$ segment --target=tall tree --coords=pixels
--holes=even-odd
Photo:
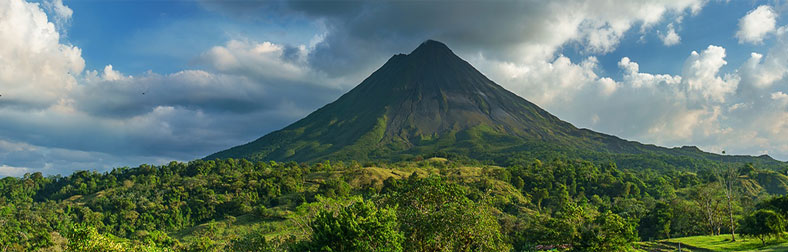
[[[719,218],[722,200],[721,188],[720,184],[714,182],[698,186],[694,192],[693,199],[698,205],[704,215],[706,224],[709,229],[710,235],[719,234],[720,226]]]
[[[739,175],[738,170],[731,166],[727,166],[717,172],[717,179],[721,182],[725,196],[727,200],[728,213],[729,217],[729,225],[731,233],[731,241],[735,241],[735,225],[733,209],[733,205],[735,190],[735,185],[738,181]]]
[[[609,211],[599,214],[592,222],[585,224],[582,228],[581,237],[583,237],[573,244],[574,250],[585,251],[629,251],[631,248],[631,243],[637,240],[636,224],[630,222],[616,214]]]
[[[743,234],[757,237],[765,244],[765,238],[770,236],[781,237],[785,229],[785,220],[781,215],[772,210],[760,209],[743,219],[742,232]]]
[[[671,227],[673,216],[672,209],[669,204],[663,201],[657,201],[653,208],[644,218],[640,220],[640,226],[644,228],[644,233],[645,237],[654,238],[664,237],[670,239]]]

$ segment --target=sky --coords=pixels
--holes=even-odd
[[[707,152],[754,155],[766,154],[785,162],[788,158],[788,25],[785,1],[660,0],[548,1],[281,1],[147,0],[143,1],[53,0],[0,0],[0,177],[36,172],[67,175],[77,170],[105,171],[118,167],[193,160],[254,139],[292,123],[353,88],[394,54],[410,52],[426,39],[440,40],[495,82],[574,125],[636,141],[669,147],[696,146]]]

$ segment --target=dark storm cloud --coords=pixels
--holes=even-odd
[[[664,1],[648,4],[632,1],[609,1],[592,3],[580,1],[546,1],[528,0],[523,1],[292,1],[260,2],[276,7],[276,12],[258,12],[262,16],[278,16],[285,19],[296,16],[322,24],[325,30],[324,38],[310,53],[308,60],[312,67],[333,76],[340,76],[373,70],[370,66],[384,61],[394,53],[403,52],[407,53],[424,40],[435,39],[447,43],[454,50],[462,55],[483,55],[486,59],[519,63],[550,59],[559,48],[568,44],[576,44],[588,53],[605,53],[615,48],[624,32],[638,24],[644,29],[658,22],[667,14],[680,16],[687,12],[698,12],[704,1]],[[220,11],[232,13],[232,2]],[[214,5],[222,5],[222,2],[210,2]],[[237,15],[242,15],[243,11],[238,10]]]
[[[526,42],[538,40],[546,32],[551,32],[541,19],[547,15],[546,11],[551,3],[544,1],[354,1],[244,1],[241,9],[236,1],[225,2],[205,1],[206,8],[244,17],[250,9],[268,9],[255,12],[261,16],[278,16],[282,17],[301,16],[321,23],[326,29],[325,38],[310,52],[309,61],[313,67],[334,76],[340,76],[357,73],[360,67],[367,71],[370,64],[380,63],[393,54],[401,52],[407,53],[420,43],[428,39],[436,39],[448,43],[455,50],[477,53],[483,48],[483,52],[489,56],[506,58],[511,60],[519,57],[511,53]]]
[[[348,2],[335,6],[326,3],[290,2],[289,8],[324,22],[328,32],[325,38],[309,56],[314,68],[323,70],[330,74],[341,75],[354,71],[359,66],[367,65],[390,56],[391,52],[408,52],[425,39],[436,39],[449,43],[454,50],[460,50],[486,48],[485,52],[500,52],[500,55],[507,55],[507,50],[528,39],[530,26],[522,21],[535,10],[540,8],[537,3],[503,2],[488,3],[463,1],[452,4],[440,1],[390,2]]]

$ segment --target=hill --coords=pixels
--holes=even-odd
[[[204,159],[241,158],[256,161],[267,160],[309,162],[324,160],[402,160],[420,156],[432,156],[436,153],[457,154],[506,165],[513,153],[519,153],[534,158],[546,158],[547,154],[561,153],[571,157],[602,161],[613,161],[624,167],[664,165],[671,167],[691,167],[720,161],[750,163],[774,167],[784,167],[784,163],[767,156],[722,156],[701,151],[694,147],[666,148],[629,141],[613,136],[575,127],[493,82],[451,51],[445,44],[429,39],[409,54],[396,54],[360,84],[333,102],[321,108],[302,119],[280,130],[272,132],[252,142],[212,154]]]
[[[81,171],[64,177],[56,176],[45,177],[38,173],[0,179],[0,247],[5,251],[326,251],[322,249],[299,247],[320,244],[325,234],[344,234],[345,241],[355,241],[354,235],[380,229],[372,223],[348,223],[325,226],[319,223],[328,215],[339,216],[357,203],[366,203],[364,210],[343,221],[371,220],[356,215],[384,212],[398,216],[387,229],[406,238],[399,243],[386,245],[394,251],[465,251],[454,246],[468,242],[483,242],[478,246],[493,246],[499,249],[478,249],[482,251],[540,251],[558,247],[560,251],[623,251],[635,247],[649,251],[671,251],[669,243],[633,243],[666,238],[668,231],[670,238],[708,234],[712,229],[724,236],[686,238],[699,245],[760,247],[756,237],[747,236],[744,244],[724,242],[726,227],[723,222],[707,220],[725,218],[725,197],[712,171],[668,171],[619,169],[614,165],[571,159],[535,160],[506,167],[440,158],[431,158],[419,161],[360,163],[356,162],[284,163],[224,159],[115,169],[104,173]],[[769,170],[744,165],[739,170],[734,213],[741,220],[759,208],[788,213],[788,197],[775,197],[788,193],[788,177]],[[464,240],[458,232],[488,232]],[[435,249],[420,247],[419,242],[440,242]],[[768,244],[781,243],[779,239],[767,239]],[[667,229],[654,227],[670,223]],[[324,245],[336,246],[334,239]]]

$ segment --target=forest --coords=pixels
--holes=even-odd
[[[43,176],[41,172],[0,179],[0,251],[549,251],[645,251],[642,242],[696,235],[742,235],[765,242],[781,239],[788,222],[788,184],[787,169],[764,168],[751,164],[724,163],[689,169],[622,169],[617,164],[562,157],[545,160],[513,156],[502,166],[458,156],[445,155],[390,162],[327,161],[312,163],[252,162],[234,159],[199,160],[161,165],[117,168],[107,172],[79,171],[67,176]]]

